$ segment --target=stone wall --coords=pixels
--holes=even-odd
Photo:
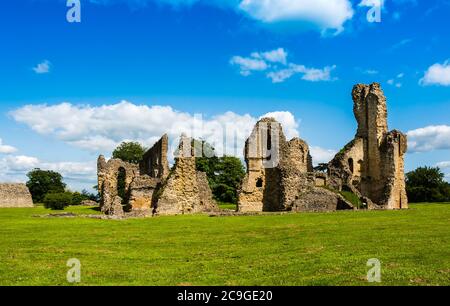
[[[109,215],[123,215],[124,212],[122,204],[129,201],[131,191],[130,187],[135,178],[139,176],[139,166],[125,162],[119,159],[110,159],[107,163],[104,156],[100,156],[97,163],[98,171],[98,186],[101,197],[100,207],[103,212]],[[124,177],[124,187],[125,199],[119,196],[118,186],[120,173],[122,173]]]
[[[239,197],[238,209],[243,212],[252,211],[278,211],[281,209],[280,196],[280,184],[281,174],[279,166],[281,159],[280,155],[282,154],[281,147],[285,146],[286,140],[281,125],[272,118],[262,118],[255,126],[245,145],[245,159],[247,166],[247,173],[244,179]]]
[[[341,209],[353,209],[353,206],[338,194],[324,189],[327,179],[325,174],[313,172],[312,160],[308,144],[297,137],[287,142],[280,124],[272,118],[263,118],[258,122],[246,143],[245,158],[247,165],[247,172],[239,196],[238,210],[242,212],[275,211],[325,211]],[[317,186],[319,181],[323,182],[322,186]]]
[[[338,190],[347,189],[358,195],[369,206],[391,209],[399,209],[408,207],[405,185],[404,164],[404,158],[407,148],[407,140],[405,135],[398,131],[388,132],[386,99],[378,82],[370,85],[357,84],[354,88],[352,94],[354,102],[354,112],[358,127],[355,139],[342,149],[329,164],[329,185]]]
[[[6,184],[0,183],[0,208],[11,207],[33,207],[32,197],[29,190],[25,184],[16,184],[4,183]]]
[[[153,178],[166,179],[169,174],[168,151],[168,135],[163,135],[161,139],[150,148],[143,156],[143,160],[140,164],[140,172],[143,176],[145,174]]]
[[[175,164],[167,180],[162,188],[161,196],[159,198],[156,205],[156,212],[160,215],[169,215],[195,213],[213,211],[217,209],[216,204],[212,197],[212,193],[205,173],[196,171],[196,158],[192,156],[192,139],[182,136]]]
[[[213,199],[212,192],[209,186],[206,174],[196,171],[196,158],[192,156],[192,139],[182,136],[174,168],[170,172],[167,159],[168,141],[166,134],[145,154],[143,162],[139,165],[130,164],[117,159],[112,159],[107,162],[102,155],[98,160],[98,184],[101,197],[101,209],[105,214],[117,216],[143,216],[152,214],[169,215],[193,213],[213,211],[217,209],[216,203]],[[125,198],[120,197],[118,187],[120,172],[124,176]]]

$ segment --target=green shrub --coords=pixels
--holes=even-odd
[[[69,192],[65,192],[63,193],[49,193],[45,196],[43,201],[44,205],[45,208],[55,210],[64,210],[64,208],[72,204],[73,196],[73,194]]]

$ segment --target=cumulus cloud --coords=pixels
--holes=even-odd
[[[47,60],[44,60],[44,61],[40,63],[36,66],[32,68],[35,73],[38,74],[45,74],[50,72],[50,67],[51,63]]]
[[[91,162],[44,162],[35,157],[20,155],[9,155],[0,159],[0,181],[21,182],[26,181],[26,173],[36,168],[55,171],[61,174],[65,181],[74,181],[89,184],[89,186],[93,186],[96,181],[96,165],[95,161]]]
[[[267,63],[264,60],[256,58],[247,58],[239,56],[235,56],[230,60],[230,64],[239,66],[240,70],[240,74],[244,76],[248,76],[254,71],[263,71],[267,69],[268,67]]]
[[[291,139],[295,137],[299,137],[299,133],[298,128],[299,128],[299,124],[292,113],[285,111],[279,111],[277,112],[271,112],[267,113],[259,118],[260,119],[267,117],[273,118],[282,124],[283,131],[288,139]]]
[[[169,106],[156,106],[138,105],[125,101],[115,104],[98,106],[76,105],[65,103],[54,105],[27,105],[12,112],[11,116],[18,122],[25,124],[39,134],[52,136],[69,144],[91,152],[108,154],[121,142],[125,140],[136,140],[147,146],[153,145],[163,134],[167,133],[172,140],[171,149],[176,148],[178,137],[183,133],[189,136],[206,140],[214,146],[219,154],[242,156],[243,146],[246,138],[251,132],[254,125],[258,119],[247,114],[242,115],[231,112],[224,113],[207,118],[199,114],[193,114],[178,111]],[[274,117],[281,122],[288,137],[298,136],[298,123],[290,112],[275,112],[264,115]]]
[[[295,24],[298,22],[308,23],[323,31],[330,30],[340,33],[344,28],[344,24],[354,16],[351,0],[254,0],[90,0],[91,2],[105,4],[117,2],[125,2],[135,6],[144,5],[150,2],[154,2],[177,7],[188,6],[198,3],[233,9],[240,13],[244,14],[250,18],[265,24],[273,24],[291,22]]]
[[[435,150],[446,150],[450,149],[450,126],[444,125],[438,126],[429,126],[410,131],[407,133],[408,137],[408,144],[410,152],[423,152]]]
[[[442,161],[444,162],[440,162],[436,165],[440,168],[443,169],[450,169],[450,161]]]
[[[303,65],[300,65],[288,62],[288,53],[282,48],[271,51],[263,52],[254,52],[249,57],[235,56],[230,60],[231,64],[239,67],[240,74],[244,76],[248,76],[257,71],[261,72],[265,72],[267,78],[271,79],[273,83],[281,83],[297,74],[301,75],[301,80],[315,82],[336,80],[331,76],[331,72],[337,67],[335,65],[322,68],[309,68]]]
[[[351,2],[347,0],[305,0],[301,1],[295,0],[267,0],[263,1],[257,0],[244,0],[240,3],[239,8],[253,18],[266,23],[271,23],[295,21],[302,21],[311,23],[317,25],[320,29],[325,30],[330,29],[334,30],[338,33],[344,29],[345,22],[353,18],[354,13]]]
[[[0,154],[11,154],[16,152],[18,150],[15,147],[7,145],[4,145],[2,140],[0,137]]]
[[[435,85],[446,86],[450,86],[450,62],[446,60],[443,64],[437,63],[429,67],[425,73],[423,78],[419,81],[419,84],[423,86]]]
[[[334,157],[338,152],[335,150],[326,149],[319,147],[315,146],[311,146],[310,148],[310,152],[313,158],[313,161],[315,165],[322,163],[327,163],[333,159]]]

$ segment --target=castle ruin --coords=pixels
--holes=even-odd
[[[386,99],[378,82],[370,85],[357,84],[353,89],[352,95],[354,103],[354,114],[358,123],[358,127],[355,139],[344,147],[329,164],[329,185],[338,190],[348,190],[357,195],[368,208],[374,208],[397,209],[408,208],[408,201],[406,193],[404,167],[404,156],[407,151],[407,136],[399,131],[395,130],[388,132]]]
[[[100,208],[105,214],[117,216],[130,215],[128,216],[167,215],[206,212],[217,210],[216,204],[213,199],[211,190],[205,173],[196,170],[196,166],[192,139],[182,135],[174,166],[170,171],[168,159],[168,136],[164,135],[157,143],[144,154],[143,161],[138,165],[127,163],[118,159],[111,159],[107,163],[103,155],[98,158],[98,186],[101,197]]]
[[[361,208],[374,209],[398,209],[409,208],[406,194],[404,168],[404,156],[407,150],[407,140],[405,135],[396,130],[388,132],[386,99],[378,82],[370,85],[357,84],[353,89],[354,113],[358,124],[358,128],[355,139],[345,146],[328,165],[327,173],[314,171],[308,145],[305,141],[295,138],[287,142],[280,124],[272,118],[263,118],[256,125],[245,146],[245,159],[247,166],[247,173],[240,192],[238,210],[243,212],[254,211],[326,211]],[[344,197],[344,192],[351,193],[358,199],[357,207]]]
[[[247,173],[243,181],[239,197],[238,210],[242,212],[275,211],[330,211],[340,209],[353,209],[353,205],[339,194],[320,186],[325,184],[323,175],[314,173],[308,143],[298,138],[287,141],[280,125],[274,118],[262,118],[256,125],[245,146],[245,159],[247,166]]]
[[[327,166],[326,172],[314,170],[313,163],[308,144],[300,138],[286,139],[281,124],[272,118],[263,118],[258,121],[245,144],[244,156],[247,168],[247,172],[239,192],[238,212],[278,212],[282,211],[309,212],[362,209],[403,209],[408,207],[405,185],[404,158],[407,148],[407,136],[396,130],[388,132],[386,99],[378,83],[367,85],[357,84],[353,89],[354,112],[358,125],[356,137],[340,151]],[[169,215],[217,211],[217,206],[213,198],[206,174],[196,170],[196,154],[192,138],[182,136],[175,160],[175,165],[170,170],[168,160],[168,138],[165,134],[155,145],[144,154],[143,161],[138,165],[130,164],[117,159],[112,159],[107,162],[102,155],[98,160],[98,185],[101,196],[101,210],[106,214],[120,216],[125,215],[147,215],[152,214]]]

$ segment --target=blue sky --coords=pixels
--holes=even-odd
[[[264,2],[253,0],[208,1],[194,0],[81,0],[81,23],[68,23],[66,0],[18,0],[0,2],[0,180],[24,181],[26,171],[34,167],[53,169],[63,173],[68,184],[75,190],[95,185],[95,161],[98,154],[110,155],[112,147],[122,140],[137,140],[149,145],[166,131],[173,139],[181,132],[192,130],[190,125],[203,115],[205,137],[213,142],[221,139],[217,126],[229,124],[239,141],[233,153],[239,154],[248,129],[260,116],[271,113],[280,120],[289,136],[300,136],[311,145],[316,162],[327,160],[355,135],[356,124],[352,113],[351,88],[356,83],[380,82],[388,99],[390,129],[399,129],[410,135],[410,149],[407,158],[407,171],[422,165],[439,165],[450,175],[450,57],[449,20],[450,0],[385,0],[381,13],[381,22],[369,23],[366,16],[373,1],[325,0],[272,0]]]

